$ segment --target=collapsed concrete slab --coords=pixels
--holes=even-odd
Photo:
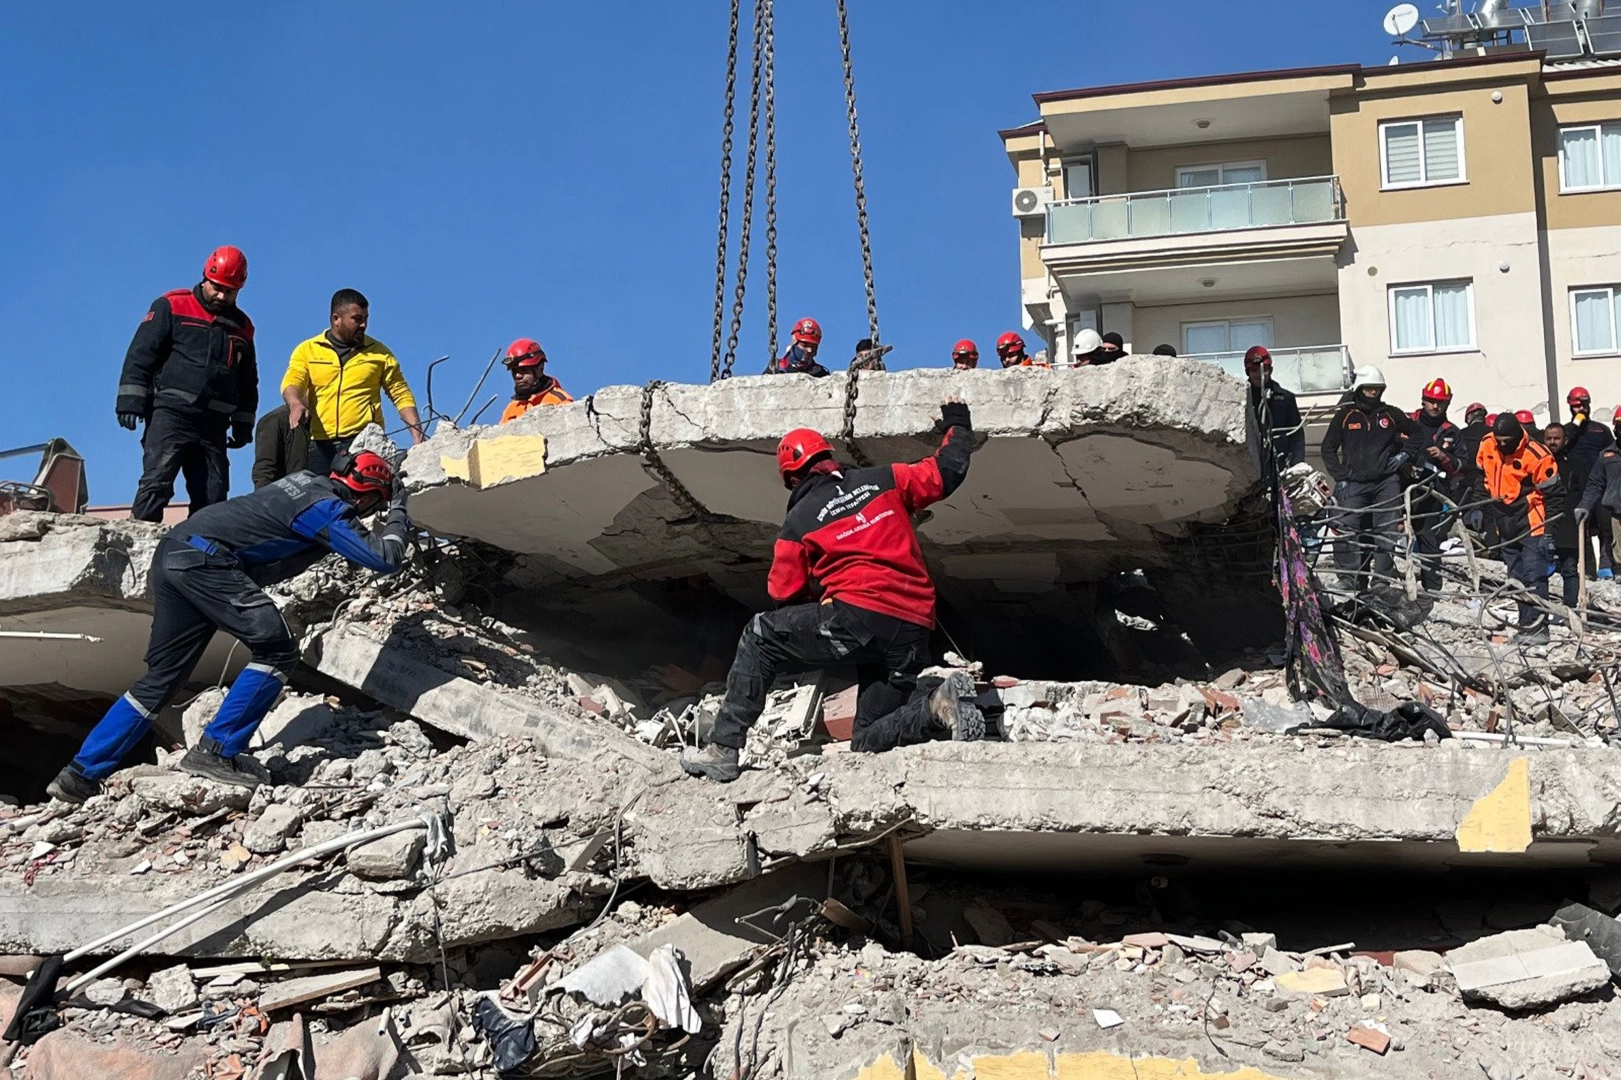
[[[534,411],[509,425],[442,432],[406,457],[413,519],[436,532],[479,540],[511,556],[504,580],[534,602],[545,602],[570,583],[670,580],[700,575],[747,608],[764,606],[764,573],[786,501],[772,458],[776,442],[790,428],[806,425],[829,434],[847,460],[859,449],[877,463],[917,460],[936,449],[939,401],[958,394],[972,405],[978,449],[964,487],[925,514],[919,532],[944,598],[967,622],[1039,616],[1075,620],[1070,592],[1120,570],[1167,566],[1181,559],[1178,544],[1240,512],[1257,479],[1245,445],[1244,386],[1213,367],[1140,357],[1128,364],[1076,370],[867,373],[857,383],[852,430],[844,426],[851,377],[745,377],[707,386],[609,387],[573,405]]]

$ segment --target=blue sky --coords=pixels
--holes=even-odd
[[[397,351],[420,398],[428,361],[449,354],[434,376],[438,408],[455,413],[493,351],[520,335],[541,340],[552,372],[577,398],[607,384],[708,379],[726,5],[718,0],[608,3],[285,2],[164,7],[92,0],[77,5],[9,4],[0,13],[0,143],[0,319],[10,329],[1,348],[0,449],[65,436],[88,456],[93,503],[128,503],[139,471],[138,437],[115,426],[113,396],[129,335],[155,295],[194,283],[207,252],[222,242],[243,247],[251,265],[241,304],[258,326],[262,400],[273,405],[291,346],[325,327],[327,299],[337,287],[358,287],[372,299],[372,333]],[[1385,0],[1074,4],[1072,16],[978,0],[853,0],[851,12],[882,327],[894,367],[944,363],[952,341],[969,335],[983,348],[1018,321],[1015,225],[1006,208],[1013,176],[994,133],[1034,117],[1036,90],[1324,63],[1384,63],[1393,52],[1380,28]],[[779,0],[777,19],[781,321],[812,313],[823,322],[835,360],[865,331],[833,0]],[[737,371],[754,374],[764,365],[763,215],[757,214],[749,319]],[[247,491],[251,449],[233,452],[233,491]],[[0,477],[29,471],[16,461],[0,463]]]

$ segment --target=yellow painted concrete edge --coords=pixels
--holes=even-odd
[[[476,439],[465,457],[441,456],[440,464],[447,477],[462,480],[480,490],[513,480],[524,479],[544,473],[546,468],[546,437],[541,434],[507,435]]]
[[[1199,1080],[1295,1080],[1251,1067],[1207,1074],[1195,1059],[1175,1059],[1159,1057],[1133,1057],[1109,1051],[1058,1054],[1050,1061],[1046,1052],[1022,1051],[1001,1055],[976,1055],[971,1059],[975,1080]],[[860,1071],[855,1080],[962,1080],[967,1074],[959,1071],[949,1076],[915,1048],[905,1068],[887,1052]]]
[[[1491,792],[1477,800],[1458,825],[1455,836],[1460,853],[1523,853],[1532,843],[1532,813],[1528,758],[1520,757],[1510,762],[1503,778]]]

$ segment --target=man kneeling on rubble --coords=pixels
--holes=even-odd
[[[835,461],[828,440],[807,428],[788,432],[777,448],[778,470],[791,493],[784,527],[776,542],[767,590],[784,607],[754,616],[742,636],[708,746],[683,754],[682,766],[690,774],[728,783],[740,776],[739,753],[778,673],[841,664],[856,665],[860,687],[851,748],[874,752],[936,739],[979,739],[985,730],[970,676],[958,671],[933,688],[919,688],[919,674],[928,661],[928,642],[935,620],[935,592],[909,515],[951,495],[968,473],[972,431],[968,406],[953,397],[941,406],[945,436],[935,455],[918,463],[851,469]],[[817,584],[821,590],[820,602],[810,599]]]
[[[397,491],[389,462],[373,452],[352,455],[340,454],[329,477],[301,470],[248,494],[202,509],[174,529],[158,544],[150,574],[155,605],[145,675],[114,705],[91,732],[73,761],[47,786],[49,794],[68,803],[81,803],[101,792],[101,782],[136,745],[197,664],[218,628],[234,636],[251,649],[251,658],[200,739],[182,758],[179,768],[194,775],[252,789],[259,781],[236,761],[275,702],[299,658],[299,650],[281,614],[261,586],[289,579],[331,552],[379,573],[395,573],[402,563],[409,528],[404,491]],[[384,507],[390,511],[381,536],[362,537],[354,522]]]

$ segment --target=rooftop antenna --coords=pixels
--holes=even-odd
[[[1383,26],[1386,33],[1396,39],[1392,44],[1419,44],[1407,40],[1406,35],[1419,23],[1419,9],[1413,3],[1402,3],[1390,9],[1384,17]]]

